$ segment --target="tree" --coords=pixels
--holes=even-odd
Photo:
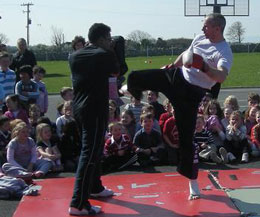
[[[58,28],[54,26],[52,26],[51,29],[53,34],[52,35],[51,41],[53,45],[61,49],[65,41],[64,34],[63,30],[60,28]]]
[[[134,30],[136,31],[132,31],[129,35],[128,33],[127,39],[131,40],[139,44],[141,44],[144,39],[146,39],[151,40],[152,38],[150,34],[139,30]]]
[[[7,36],[5,34],[1,33],[0,34],[0,44],[7,44],[8,40]]]
[[[242,23],[240,21],[236,21],[238,22],[235,22],[229,27],[227,32],[226,35],[231,42],[236,42],[241,43],[244,38],[243,36],[245,32],[245,28],[243,28]]]
[[[159,48],[166,48],[167,46],[167,42],[166,41],[159,37],[156,42],[156,47]]]

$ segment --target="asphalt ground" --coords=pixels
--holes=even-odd
[[[247,101],[248,93],[252,92],[257,93],[260,95],[260,88],[233,88],[229,89],[221,89],[220,92],[218,99],[222,107],[224,101],[227,96],[232,95],[236,96],[237,97],[241,112],[242,111],[244,111],[247,107]],[[60,95],[56,94],[51,94],[53,95],[49,95],[49,107],[48,111],[46,115],[53,121],[55,121],[57,116],[57,112],[56,108],[58,104],[62,102]],[[129,97],[122,97],[122,101],[123,100],[125,104],[129,103],[130,101]],[[160,94],[159,101],[160,102],[162,103],[164,101],[165,97],[163,94]],[[145,102],[147,101],[145,95],[143,101]]]
[[[235,95],[238,99],[239,104],[241,110],[245,110],[247,107],[247,99],[248,93],[253,92],[260,94],[260,88],[236,88],[232,89],[221,89],[219,96],[219,101],[222,106],[225,98],[230,95]],[[224,170],[246,168],[260,168],[260,158],[254,158],[250,162],[246,164],[226,165],[216,165],[212,163],[200,163],[200,170]],[[113,173],[107,175],[135,174],[140,173],[153,173],[172,172],[176,172],[176,166],[162,166],[150,167],[145,169],[141,169],[134,166],[124,171],[120,171]],[[19,199],[14,200],[0,200],[0,217],[12,217],[19,203]],[[56,112],[56,107],[58,103],[63,102],[59,95],[49,95],[49,110],[47,115],[52,121],[56,121],[57,110]],[[48,174],[46,178],[57,178],[68,177],[72,177],[75,175],[72,173],[52,173]],[[128,103],[129,101],[129,97],[123,97],[123,102]],[[161,102],[166,98],[161,94],[159,101]],[[144,101],[146,101],[145,98],[144,96]]]

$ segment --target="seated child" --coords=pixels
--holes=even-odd
[[[207,91],[204,97],[203,97],[199,107],[198,112],[200,114],[204,114],[210,100],[214,99],[213,98],[212,94],[208,92]]]
[[[63,115],[64,115],[63,110],[63,106],[65,101],[72,101],[74,96],[73,91],[74,90],[70,87],[62,87],[60,91],[60,95],[63,100],[63,102],[58,104],[57,107],[57,118]]]
[[[255,106],[259,106],[260,100],[260,96],[256,93],[249,93],[248,96],[248,100],[247,98],[248,102],[248,108],[244,111],[243,112],[244,115],[247,110],[248,112],[248,109]]]
[[[22,107],[20,103],[19,96],[17,95],[10,95],[6,97],[6,105],[8,110],[3,114],[11,120],[17,119],[21,119],[23,121],[29,126],[29,122],[27,113]]]
[[[29,118],[30,130],[30,134],[31,138],[36,139],[36,129],[38,118],[42,117],[41,116],[41,112],[39,106],[36,104],[30,104],[29,109]]]
[[[122,112],[121,122],[126,132],[125,132],[129,137],[129,138],[131,141],[132,142],[136,132],[136,124],[133,112],[130,110],[124,110],[126,111]]]
[[[147,93],[147,99],[148,103],[154,107],[154,117],[158,122],[159,120],[159,119],[161,115],[161,114],[165,113],[165,110],[163,105],[158,102],[159,94],[158,92],[152,91],[149,90]]]
[[[256,120],[257,124],[252,128],[251,133],[251,140],[252,144],[251,147],[252,151],[252,155],[253,157],[257,157],[260,156],[260,111],[257,111],[256,114]]]
[[[63,108],[64,115],[60,116],[61,117],[57,118],[56,123],[57,130],[57,134],[59,137],[60,139],[62,136],[63,131],[62,133],[63,126],[67,123],[65,122],[67,122],[73,119],[72,108],[72,101],[65,101]]]
[[[208,161],[209,160],[211,160],[216,163],[220,163],[223,161],[222,160],[217,154],[217,149],[214,143],[214,140],[210,131],[207,130],[203,127],[205,127],[205,123],[204,116],[202,115],[198,115],[197,118],[195,131],[194,138],[195,142],[199,145],[199,155],[200,159]]]
[[[45,76],[46,72],[44,68],[40,66],[34,66],[33,69],[33,77],[32,81],[33,81],[38,85],[39,91],[39,96],[36,102],[40,109],[41,115],[42,116],[47,112],[48,108],[48,93],[44,82],[42,82],[43,77]]]
[[[151,105],[146,105],[144,106],[143,106],[142,110],[142,114],[147,113],[151,113],[153,116],[153,129],[157,131],[161,134],[161,130],[158,120],[154,118],[154,107]],[[136,131],[138,131],[142,128],[141,123],[140,121],[139,123],[137,123]]]
[[[205,128],[205,129],[210,131],[212,134],[214,141],[215,145],[218,147],[223,146],[223,143],[225,139],[225,135],[223,125],[222,127],[221,121],[223,117],[223,112],[218,101],[216,100],[210,100],[206,109],[204,116],[206,121]]]
[[[221,119],[221,123],[225,130],[229,124],[230,116],[233,111],[232,108],[228,107],[226,109],[225,107],[223,112],[224,114],[224,118]]]
[[[10,126],[10,120],[5,116],[0,116],[0,163],[1,165],[5,163],[6,161],[6,153],[7,149],[6,148],[11,139]]]
[[[16,83],[15,89],[15,93],[19,95],[19,100],[20,98],[21,103],[26,110],[27,112],[28,110],[28,105],[31,104],[36,103],[36,102],[39,97],[39,89],[37,83],[31,80],[32,74],[32,67],[29,65],[24,65],[19,69],[19,73],[21,80]]]
[[[2,169],[6,175],[14,177],[20,177],[25,175],[29,175],[36,178],[40,178],[44,176],[49,170],[52,166],[51,161],[43,159],[37,159],[37,155],[35,142],[29,136],[29,132],[28,128],[25,123],[20,123],[13,129],[12,134],[12,140],[9,142],[7,150],[7,162],[2,167]]]
[[[137,147],[136,152],[138,155],[138,162],[141,166],[145,166],[152,165],[158,163],[163,160],[164,155],[165,151],[163,141],[162,143],[162,138],[159,132],[153,129],[153,114],[151,113],[145,113],[141,115],[141,125],[142,127],[136,134],[133,141],[134,145]]]
[[[249,146],[247,138],[246,129],[245,125],[243,124],[243,120],[242,113],[239,111],[233,111],[230,117],[230,122],[226,130],[226,139],[224,143],[224,147],[221,147],[219,150],[223,163],[234,162],[238,159],[243,163],[248,162],[249,160]]]
[[[40,155],[40,158],[47,159],[49,159],[52,163],[53,167],[52,170],[56,172],[58,172],[63,171],[63,167],[61,163],[61,154],[56,144],[52,144],[51,141],[52,134],[51,133],[51,129],[49,125],[44,123],[37,125],[36,129],[37,145],[37,150]]]
[[[248,139],[250,139],[251,131],[252,128],[257,124],[256,119],[256,112],[260,110],[260,106],[253,106],[249,108],[245,113],[245,127],[246,125]]]
[[[116,122],[120,121],[120,113],[118,109],[117,103],[113,100],[109,100],[109,118],[108,123]]]
[[[144,105],[145,104],[141,103],[141,100],[138,100],[136,99],[132,96],[130,97],[131,103],[127,104],[124,109],[127,110],[131,110],[133,112],[135,119],[136,123],[139,123],[140,119],[140,116],[142,112],[142,109]]]
[[[106,172],[113,170],[118,170],[132,158],[134,154],[133,153],[134,148],[132,143],[127,135],[122,133],[122,124],[118,122],[114,122],[109,124],[109,130],[112,136],[108,139],[106,140],[104,149],[103,170]],[[136,159],[132,162],[128,165],[135,163]]]
[[[171,117],[173,116],[173,108],[169,100],[167,98],[166,101],[165,99],[163,103],[164,105],[165,110],[166,112],[162,114],[161,115],[159,121],[160,129],[161,127],[161,132],[163,131],[164,125],[167,120]]]
[[[228,108],[228,107],[232,109],[234,111],[239,110],[238,100],[237,99],[234,95],[229,95],[231,96],[226,97],[223,103],[224,108]]]

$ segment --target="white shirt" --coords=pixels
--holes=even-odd
[[[226,41],[224,40],[220,42],[216,43],[213,43],[202,34],[195,37],[189,49],[193,49],[193,52],[203,57],[204,61],[214,68],[223,67],[227,69],[229,74],[229,72],[231,68],[233,59],[233,55],[230,47]],[[187,68],[184,66],[182,66],[182,69],[184,77],[188,82],[194,85],[199,86],[206,89],[211,89],[211,88],[216,82],[205,73],[201,71],[198,69],[191,67],[192,68]]]

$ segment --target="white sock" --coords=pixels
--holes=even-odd
[[[192,179],[194,180],[189,180],[189,183],[190,195],[194,195],[199,196],[200,194],[199,188],[198,184],[197,179]]]

